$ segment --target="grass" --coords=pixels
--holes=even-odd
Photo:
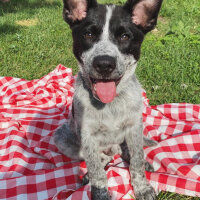
[[[61,5],[61,1],[54,1],[48,0],[44,1],[34,0],[12,0],[8,3],[0,4],[0,76],[12,76],[24,78],[29,80],[32,79],[39,78],[51,71],[60,63],[64,64],[65,66],[72,67],[77,71],[76,66],[76,62],[72,54],[71,48],[72,44],[71,34],[66,25],[62,19]]]
[[[142,47],[142,55],[136,72],[140,80],[147,92],[151,104],[159,104],[175,102],[184,102],[200,104],[200,7],[200,0],[166,0],[163,4],[158,22],[157,28],[151,33],[147,35]],[[62,0],[12,0],[7,3],[0,2],[0,76],[11,76],[23,78],[29,80],[39,78],[51,71],[60,63],[68,67],[72,67],[75,75],[77,71],[76,61],[72,53],[72,42],[70,29],[62,19]],[[157,199],[164,200],[193,200],[198,198],[187,197],[171,193],[160,193]],[[99,0],[103,3],[116,3],[121,4],[125,0]]]
[[[181,102],[200,103],[200,29],[200,10],[198,9],[200,6],[200,1],[196,0],[189,1],[183,0],[174,1],[172,0],[166,0],[163,5],[158,23],[157,29],[147,36],[142,49],[142,58],[138,68],[138,75],[148,93],[148,97],[150,98],[150,103],[155,104],[159,104],[173,102]]]

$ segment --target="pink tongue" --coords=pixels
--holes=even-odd
[[[105,103],[109,103],[115,98],[116,94],[116,86],[114,81],[110,82],[97,82],[96,85],[96,91],[97,95],[102,102]]]

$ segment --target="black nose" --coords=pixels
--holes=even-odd
[[[113,57],[105,55],[101,56],[99,56],[95,57],[93,62],[93,66],[99,74],[103,75],[104,76],[110,75],[115,68],[116,66],[116,59]]]

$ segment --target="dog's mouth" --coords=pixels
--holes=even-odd
[[[108,103],[112,102],[116,95],[117,95],[116,92],[117,85],[118,85],[122,77],[121,77],[117,79],[98,79],[92,78],[90,77],[91,82],[92,84],[92,88],[93,96],[99,100],[104,103]]]

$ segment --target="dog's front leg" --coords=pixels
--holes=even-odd
[[[154,200],[156,199],[156,195],[154,190],[151,186],[147,181],[145,175],[145,164],[143,146],[142,122],[142,120],[141,119],[133,126],[135,127],[128,128],[125,138],[126,140],[130,155],[130,171],[132,184],[134,188],[135,194],[137,200]]]
[[[89,134],[88,133],[88,129],[84,129],[87,130],[87,134],[82,134],[82,149],[85,161],[86,161],[86,163],[88,171],[88,175],[91,186],[92,200],[110,200],[107,187],[107,178],[106,174],[104,170],[104,166],[102,166],[101,161],[101,157],[99,151],[98,143],[94,140],[95,138]]]

